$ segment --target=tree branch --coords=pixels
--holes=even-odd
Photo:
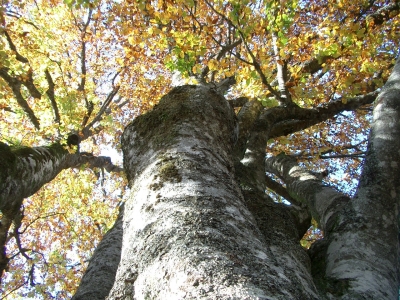
[[[25,85],[32,97],[39,99],[41,98],[41,94],[36,87],[33,82],[32,71],[31,67],[28,71],[27,75],[27,79],[21,77],[15,80],[19,80],[21,84]],[[15,53],[16,57],[17,60],[23,63],[25,63],[29,65],[29,62],[27,58],[23,56],[18,52],[16,47],[7,31],[4,28],[3,31],[5,35],[9,45],[10,49]]]
[[[233,43],[225,45],[220,45],[221,47],[221,49],[218,55],[217,56],[217,60],[219,60],[228,52],[230,52],[236,47],[242,43],[242,39],[238,39],[238,40],[233,42]]]
[[[115,279],[116,274],[121,256],[123,229],[124,203],[119,208],[119,214],[112,228],[106,233],[94,252],[91,258],[88,266],[83,276],[80,284],[75,294],[72,298],[72,300],[101,299],[105,299],[109,294]],[[104,260],[104,254],[110,259]]]
[[[368,15],[367,19],[369,18],[373,20],[374,25],[380,25],[396,16],[400,13],[400,2],[396,1],[395,3],[389,4]],[[313,58],[305,62],[302,66],[301,73],[308,73],[313,74],[317,72],[322,69],[322,65],[329,59],[334,59],[334,57],[329,55],[327,56],[322,56],[317,58]]]
[[[17,49],[10,36],[6,30],[4,29],[2,29],[2,30],[5,35],[10,48],[15,54],[17,60],[23,63],[29,63],[28,59],[20,54],[17,50]]]
[[[320,225],[323,231],[330,231],[334,223],[335,217],[350,200],[349,197],[322,183],[320,179],[312,172],[299,166],[294,158],[281,153],[280,155],[266,159],[265,164],[265,171],[272,173],[281,178],[286,183],[287,189],[289,192],[298,202],[303,203],[309,208],[313,217]]]
[[[92,9],[90,8],[88,12],[88,17],[82,28],[77,24],[77,27],[80,29],[81,33],[81,42],[82,46],[81,51],[81,80],[79,85],[77,89],[79,91],[84,91],[85,87],[86,77],[87,72],[86,67],[86,40],[85,42],[86,35],[86,31],[90,23],[92,14]]]
[[[319,71],[323,68],[322,66],[328,59],[332,59],[334,57],[330,56],[322,56],[318,58],[313,58],[307,61],[302,64],[301,73],[308,73],[313,74]]]
[[[252,130],[255,122],[259,117],[263,110],[263,106],[262,106],[261,102],[254,99],[245,103],[240,110],[237,116],[239,125],[239,133],[238,140],[236,144],[234,149],[235,157],[239,157],[239,160],[243,158],[247,145],[251,130]]]
[[[111,158],[106,156],[94,156],[93,154],[85,152],[80,152],[82,153],[77,153],[72,156],[74,157],[70,157],[70,163],[71,167],[78,167],[84,164],[87,164],[89,168],[93,169],[95,168],[99,168],[103,169],[103,168],[108,172],[114,172],[118,173],[123,172],[123,168],[115,165],[111,162]]]
[[[52,79],[50,72],[46,69],[45,72],[46,79],[48,83],[49,88],[47,89],[46,93],[51,103],[54,114],[54,120],[56,123],[60,123],[60,116],[57,104],[55,99],[55,95],[54,90],[55,85]]]
[[[9,75],[8,72],[9,69],[5,67],[1,67],[3,68],[0,68],[0,77],[2,77],[8,84],[12,90],[17,102],[27,115],[36,129],[40,130],[40,125],[39,121],[32,110],[27,102],[22,95],[21,90],[21,86],[22,82],[19,80]]]
[[[380,25],[384,23],[386,21],[393,18],[399,14],[400,12],[400,3],[399,1],[395,1],[395,3],[392,3],[385,6],[379,9],[375,12],[367,16],[367,20],[369,18],[373,20],[374,25]]]
[[[289,107],[275,107],[268,110],[261,116],[257,122],[257,130],[263,130],[268,126],[273,125],[270,132],[270,138],[272,138],[296,132],[334,117],[337,114],[344,111],[350,111],[355,110],[365,105],[373,103],[379,92],[375,91],[370,93],[351,98],[346,101],[342,101],[339,98],[337,101],[333,101],[322,106],[310,109],[301,108],[296,105],[292,105]]]
[[[27,88],[31,96],[37,99],[40,99],[42,95],[36,87],[34,83],[32,73],[33,75],[32,69],[29,69],[27,75],[27,79],[23,78],[21,79],[21,83]]]
[[[280,184],[268,176],[265,176],[266,183],[266,187],[270,189],[277,194],[281,196],[287,200],[291,203],[297,206],[301,207],[303,205],[300,203],[288,193],[287,189],[285,188]]]
[[[277,42],[277,36],[274,32],[272,35],[272,40],[277,71],[277,76],[278,86],[280,93],[281,99],[284,100],[283,102],[287,105],[292,102],[291,94],[290,93],[286,86],[286,75],[284,71],[283,61],[280,58],[279,50]]]
[[[18,221],[17,215],[19,212],[24,198],[28,197],[34,194],[45,184],[52,180],[63,170],[69,168],[75,168],[87,163],[89,168],[103,168],[110,172],[121,172],[123,168],[113,165],[110,158],[102,156],[96,157],[89,153],[79,153],[71,154],[59,144],[54,144],[50,146],[46,147],[23,148],[13,149],[6,144],[0,142],[0,153],[4,159],[0,161],[1,173],[0,188],[0,208],[2,215],[0,226],[0,275],[6,270],[9,259],[7,258],[5,246],[9,229],[13,220]],[[5,177],[1,175],[5,173]]]
[[[304,151],[294,156],[298,158],[308,159],[312,159],[316,157],[320,159],[342,158],[364,158],[366,152],[361,150],[359,146],[366,142],[366,140],[364,140],[355,145],[349,144],[351,145],[345,145],[341,146],[339,151],[332,145],[332,147],[328,149],[318,153],[306,152]],[[352,150],[355,152],[346,154],[344,153],[340,153],[340,151],[341,150]],[[331,154],[332,153],[336,152],[335,153],[337,154]]]
[[[277,91],[270,85],[266,77],[261,68],[261,67],[252,51],[251,50],[248,44],[246,43],[245,38],[243,34],[239,29],[238,31],[243,41],[245,47],[247,51],[252,59],[251,66],[252,64],[259,75],[264,86],[266,86],[268,90],[271,94],[275,96],[276,99],[280,102],[284,103],[283,99],[281,97]]]
[[[118,92],[120,88],[119,84],[118,86],[114,86],[113,90],[109,93],[101,108],[97,114],[89,124],[82,129],[82,132],[84,136],[83,139],[84,139],[90,136],[90,130],[96,122],[100,121],[103,115],[115,96]]]
[[[14,221],[14,237],[16,241],[18,248],[20,252],[27,260],[31,260],[32,258],[28,256],[25,252],[26,252],[26,250],[22,248],[19,229],[21,227],[23,216],[24,218],[23,208],[21,211],[20,209],[14,218],[13,223]]]

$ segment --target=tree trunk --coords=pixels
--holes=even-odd
[[[376,100],[367,155],[365,161],[356,196],[352,199],[321,183],[319,179],[311,173],[299,167],[294,160],[283,155],[266,160],[266,170],[280,176],[285,182],[291,196],[308,206],[324,231],[324,239],[314,244],[309,252],[312,259],[312,270],[314,281],[322,295],[343,299],[398,299],[399,289],[399,272],[398,207],[400,199],[400,99],[400,60],[398,60],[392,74]]]
[[[346,299],[398,299],[399,287],[399,270],[398,209],[400,197],[400,58],[396,64],[392,73],[374,104],[373,119],[367,153],[356,196],[346,205],[345,209],[340,212],[328,241],[326,257],[326,276],[348,287],[346,291]]]
[[[375,109],[368,155],[357,195],[353,200],[323,184],[316,175],[298,167],[296,162],[282,155],[264,161],[266,140],[275,124],[267,120],[266,115],[256,103],[246,104],[239,115],[240,122],[245,125],[234,149],[236,117],[225,99],[216,89],[209,86],[184,86],[173,89],[152,111],[137,118],[126,128],[122,140],[124,163],[131,191],[126,198],[123,222],[120,218],[108,234],[122,238],[121,256],[112,289],[96,289],[96,284],[105,285],[95,275],[102,277],[104,268],[112,264],[106,278],[113,278],[117,256],[110,263],[107,250],[116,247],[112,239],[104,238],[89,265],[92,280],[83,280],[75,299],[87,299],[84,295],[90,295],[90,299],[370,299],[398,299],[398,227],[397,223],[399,194],[399,114],[398,63],[393,74],[379,97]],[[325,231],[325,238],[311,249],[309,255],[298,244],[311,219],[302,207],[281,205],[273,202],[264,192],[266,171],[275,173],[285,181],[289,196],[306,206]],[[264,130],[252,131],[251,125],[263,115]]]
[[[17,218],[23,218],[19,214],[24,198],[28,197],[34,194],[44,185],[52,180],[63,170],[68,168],[77,167],[86,163],[92,167],[100,167],[104,168],[108,171],[120,171],[118,167],[114,166],[111,162],[110,158],[101,156],[96,157],[87,153],[78,153],[70,154],[61,144],[56,143],[49,146],[37,147],[12,147],[0,141],[0,218],[0,278],[7,267],[8,261],[5,247],[7,240],[8,232],[12,223]]]
[[[7,267],[8,261],[5,245],[7,241],[8,231],[13,221],[18,214],[24,198],[36,193],[44,184],[50,181],[60,172],[64,169],[65,159],[69,154],[61,145],[57,144],[47,147],[39,147],[33,148],[23,147],[17,149],[13,149],[6,144],[0,142],[0,205],[1,216],[0,229],[0,278]]]
[[[136,119],[127,127],[123,136],[124,166],[130,183],[131,193],[126,201],[123,225],[123,237],[121,258],[114,284],[108,299],[180,299],[184,298],[225,299],[318,299],[310,273],[308,256],[298,243],[298,233],[293,228],[290,218],[281,224],[283,228],[289,227],[296,243],[274,240],[285,238],[279,234],[279,224],[270,224],[277,233],[268,238],[258,224],[262,217],[254,217],[246,205],[247,201],[258,201],[256,197],[245,199],[236,180],[232,155],[235,116],[227,101],[213,88],[202,86],[183,86],[173,90],[163,98],[154,110]],[[89,267],[93,273],[94,268],[103,269],[101,263],[91,261]],[[285,210],[270,210],[287,216]],[[96,299],[104,299],[100,293]]]
[[[121,249],[123,233],[123,219],[124,205],[121,205],[118,217],[114,225],[105,235],[93,254],[91,258],[89,267],[87,268],[79,286],[75,294],[71,300],[105,299],[109,293],[113,285],[121,254]]]

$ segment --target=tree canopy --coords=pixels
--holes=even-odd
[[[399,53],[400,3],[388,0],[325,1],[277,0],[254,1],[164,0],[155,1],[69,0],[30,0],[17,1],[5,0],[0,10],[0,146],[20,151],[26,147],[47,146],[58,142],[72,154],[77,150],[67,137],[78,137],[79,151],[93,156],[118,154],[120,140],[124,127],[135,117],[151,109],[172,86],[187,83],[191,84],[220,83],[228,79],[236,82],[225,95],[237,112],[246,103],[257,103],[253,112],[259,120],[248,128],[240,128],[239,145],[243,133],[264,131],[267,113],[273,109],[276,125],[271,129],[265,150],[267,157],[283,153],[295,156],[302,164],[325,176],[325,181],[340,188],[351,195],[356,185],[366,148],[373,101],[390,74]],[[7,234],[6,253],[10,260],[1,282],[3,298],[29,297],[64,298],[72,294],[99,239],[111,227],[125,190],[125,179],[121,172],[104,172],[105,164],[96,165],[85,162],[65,170],[36,193],[25,199]],[[293,201],[279,182],[271,179],[267,184],[269,193],[278,201]],[[121,161],[114,155],[112,163],[121,166]]]

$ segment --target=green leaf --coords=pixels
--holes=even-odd
[[[267,97],[269,98],[265,98],[261,99],[261,104],[265,107],[271,108],[272,107],[279,105],[278,101],[273,97]]]

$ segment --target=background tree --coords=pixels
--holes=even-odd
[[[368,227],[358,241],[363,245],[385,237],[392,242],[382,241],[389,250],[386,256],[397,263],[390,253],[397,253],[397,239],[393,245],[393,232],[397,233],[397,223],[393,223],[393,216],[378,206],[363,218],[364,211],[348,209],[349,198],[324,187],[316,179],[330,171],[324,182],[338,185],[353,197],[366,149],[372,103],[392,70],[398,51],[399,4],[388,1],[357,1],[353,3],[310,1],[193,1],[86,2],[65,6],[56,1],[32,2],[4,3],[2,13],[2,63],[0,77],[3,95],[1,124],[4,153],[13,157],[22,152],[14,146],[43,146],[76,135],[81,140],[80,151],[99,154],[102,144],[117,145],[123,128],[129,120],[154,106],[170,88],[172,78],[203,85],[202,95],[207,95],[210,88],[227,97],[235,110],[238,120],[224,110],[225,121],[214,115],[215,122],[224,130],[217,134],[212,128],[203,128],[212,136],[229,137],[230,144],[235,140],[234,123],[240,124],[235,147],[217,142],[211,153],[230,151],[233,155],[224,166],[245,200],[245,206],[234,201],[239,212],[249,211],[262,234],[251,231],[248,236],[261,239],[268,235],[276,238],[272,245],[280,249],[287,247],[294,260],[308,260],[296,245],[309,226],[310,213],[325,231],[326,239],[312,250],[313,263],[337,247],[353,241],[352,233]],[[95,190],[96,171],[80,171],[64,172],[39,192],[23,193],[19,198],[35,193],[10,218],[2,205],[2,223],[14,221],[7,249],[13,259],[3,279],[9,293],[24,285],[31,285],[17,292],[65,297],[73,290],[80,271],[71,264],[83,264],[96,244],[91,236],[104,232],[111,226],[109,217],[119,201],[117,196],[124,192],[121,179],[100,185],[106,175],[102,174]],[[329,263],[327,269],[318,268],[304,275],[297,285],[304,295],[317,295],[314,282],[321,294],[359,292],[356,287],[367,284],[359,275],[340,277]],[[179,176],[186,177],[181,165],[165,163],[165,157],[152,174],[160,177],[150,190],[162,189],[165,181],[179,187]],[[303,166],[314,170],[313,174],[298,173],[311,179],[305,189],[295,180],[287,167],[296,165],[282,153],[294,155]],[[153,115],[168,108],[167,115],[177,114],[174,123],[168,123],[163,114],[157,116],[173,129],[188,118],[172,101],[170,105],[160,105]],[[95,157],[63,151],[68,162],[59,169],[80,165]],[[369,184],[387,181],[378,176],[373,180],[361,182],[354,203],[363,203],[372,197],[361,193]],[[381,297],[382,290],[393,294],[397,280],[391,280],[375,289],[373,284],[368,285]],[[122,225],[120,218],[104,240],[116,241]],[[233,251],[224,254],[235,266],[244,265],[241,255]],[[384,269],[372,268],[381,275],[396,276],[397,270],[382,264]],[[104,262],[101,252],[109,250],[105,241],[98,249],[92,261]],[[154,130],[152,135],[144,135],[149,144],[143,146],[146,150],[161,137]],[[352,264],[351,259],[343,262],[355,269],[369,270],[372,265]],[[43,234],[43,224],[60,228],[52,231],[69,234]],[[151,115],[136,120],[147,120],[142,127],[151,133]],[[135,168],[126,163],[130,185],[136,184],[131,173]],[[211,122],[215,107],[209,110],[199,107]],[[389,222],[382,224],[376,221],[377,212],[381,212]],[[291,206],[276,204],[270,199],[290,201]],[[107,201],[100,204],[98,192],[106,193]],[[53,270],[68,280],[58,280],[56,275],[45,276]],[[270,174],[265,175],[265,171],[274,173],[285,181],[285,185]],[[397,200],[386,205],[393,213],[397,204]],[[126,284],[137,280],[134,269]],[[160,151],[168,152],[177,145],[172,143]],[[132,139],[127,129],[125,150]],[[56,246],[73,245],[70,252]],[[256,264],[253,269],[272,275]],[[333,203],[322,210],[319,202]],[[283,270],[281,274],[302,268],[294,263],[298,268]],[[204,160],[204,173],[211,160]],[[327,275],[332,280],[314,280]],[[86,283],[95,287],[88,274]],[[127,288],[115,286],[114,293]],[[137,128],[141,121],[136,121],[130,128]],[[127,151],[125,160],[134,158]],[[286,288],[292,286],[294,281],[288,280]],[[389,170],[382,167],[380,171],[392,174]],[[80,292],[86,290],[83,279]],[[125,212],[125,219],[133,217]],[[78,258],[71,251],[81,253]],[[282,287],[277,295],[287,290]],[[369,150],[377,154],[382,150]]]
[[[121,99],[116,96],[119,90],[118,75],[124,72],[110,55],[117,53],[106,27],[94,14],[94,8],[72,10],[60,1],[26,2],[4,2],[1,11],[1,109],[2,168],[1,189],[1,253],[2,295],[14,298],[14,290],[26,297],[36,294],[49,297],[58,293],[62,299],[77,285],[76,271],[82,270],[97,241],[112,223],[111,217],[123,190],[121,177],[116,177],[103,171],[119,170],[105,157],[96,157],[102,149],[97,145],[110,143],[111,136],[118,135],[118,127],[111,121],[120,114]],[[108,43],[101,43],[95,36],[103,36]],[[112,184],[106,187],[105,179],[111,180]],[[40,187],[56,177],[54,181],[40,189]],[[80,143],[80,153],[77,153],[77,143]]]

